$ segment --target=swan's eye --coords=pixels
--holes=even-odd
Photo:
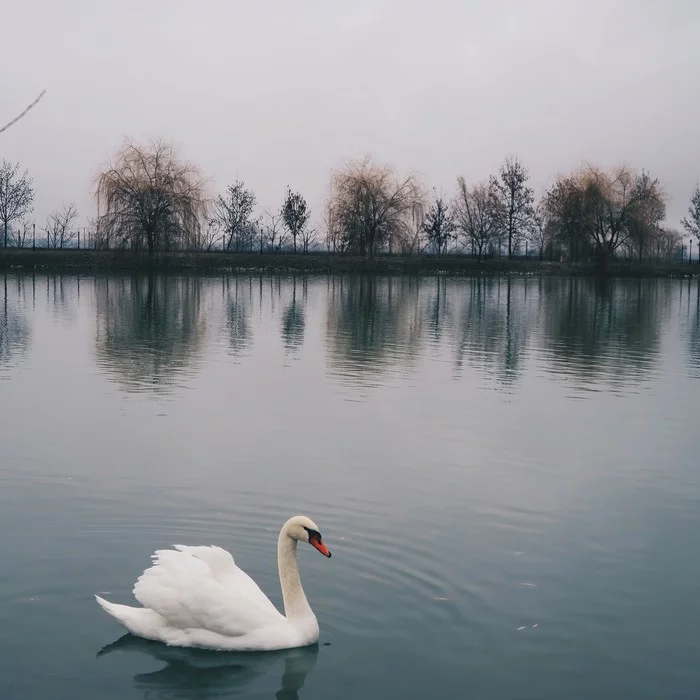
[[[320,541],[322,540],[321,534],[317,531],[306,527],[303,528],[307,531],[308,535],[309,542],[311,542],[315,540]]]

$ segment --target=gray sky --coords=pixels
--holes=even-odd
[[[45,87],[48,93],[30,114],[0,137],[0,156],[28,168],[36,181],[36,225],[64,201],[75,201],[83,218],[94,213],[93,177],[124,139],[171,138],[210,178],[213,193],[240,177],[257,192],[259,208],[279,208],[287,183],[307,196],[316,216],[327,194],[330,171],[348,159],[371,154],[378,160],[421,173],[426,184],[453,193],[458,174],[476,182],[495,172],[507,154],[519,155],[529,169],[538,195],[559,174],[586,160],[607,167],[624,162],[662,178],[670,196],[668,224],[677,225],[700,174],[700,50],[700,3],[695,0],[488,0],[122,0],[110,3],[93,0],[3,0],[0,122],[8,121]]]

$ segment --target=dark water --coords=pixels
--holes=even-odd
[[[229,277],[224,279],[19,276],[0,277],[0,697],[8,700],[170,698],[296,698],[691,699],[700,693],[700,304],[697,281],[619,281],[602,288],[587,280],[544,279],[484,280]],[[334,556],[328,561],[308,547],[301,551],[302,580],[322,629],[318,648],[260,655],[193,652],[130,639],[93,601],[94,592],[129,603],[133,584],[156,548],[178,543],[224,545],[279,606],[275,550],[278,528],[289,515],[304,512],[317,521]]]

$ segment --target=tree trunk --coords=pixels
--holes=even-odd
[[[5,220],[4,225],[4,245],[5,249],[7,247],[8,233],[8,224],[7,220]]]

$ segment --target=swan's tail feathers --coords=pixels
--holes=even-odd
[[[102,608],[130,632],[135,635],[149,639],[159,639],[158,630],[162,627],[164,620],[159,614],[152,610],[145,608],[140,608],[109,602],[95,594],[95,599]]]
[[[132,609],[127,606],[116,604],[108,601],[104,599],[97,595],[94,596],[99,605],[110,615],[116,619],[121,622],[121,619],[124,613],[120,613],[120,609],[127,610]]]

